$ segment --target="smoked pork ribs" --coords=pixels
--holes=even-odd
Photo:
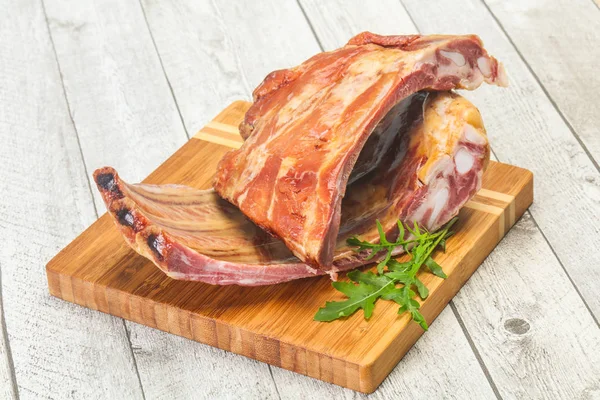
[[[111,216],[129,245],[174,279],[203,281],[211,284],[266,285],[327,273],[335,277],[337,272],[363,265],[367,254],[355,253],[345,242],[352,235],[375,243],[379,238],[374,221],[379,220],[391,240],[397,233],[397,219],[411,226],[415,222],[433,231],[451,219],[481,187],[482,175],[489,158],[489,146],[481,117],[476,107],[451,89],[475,89],[484,82],[504,87],[507,81],[501,65],[484,50],[477,36],[383,36],[363,32],[339,50],[318,54],[295,68],[272,72],[254,92],[254,101],[239,129],[245,141],[240,149],[228,152],[219,163],[212,191],[176,185],[126,184],[111,167],[98,169],[93,175]]]
[[[342,203],[348,182],[375,169],[382,153],[375,148],[369,160],[366,154],[352,177],[352,172],[361,150],[370,137],[385,139],[379,144],[385,151],[390,135],[380,129],[372,136],[375,127],[398,103],[419,91],[447,91],[453,89],[475,89],[483,82],[504,84],[504,74],[497,61],[487,55],[480,40],[474,36],[381,36],[365,33],[350,40],[348,45],[338,50],[318,54],[297,67],[271,73],[254,92],[254,103],[245,116],[241,131],[246,140],[242,147],[225,155],[219,164],[214,187],[221,196],[235,205],[257,225],[282,239],[288,248],[302,261],[322,269],[327,269],[332,265],[342,213]],[[438,224],[427,224],[429,228],[436,229]]]

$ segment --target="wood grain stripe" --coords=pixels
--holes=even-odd
[[[225,139],[228,147],[239,148],[243,142],[242,138],[239,134],[238,130],[229,125],[221,124],[217,125],[213,122],[208,124],[199,131],[193,138],[199,139],[218,144],[223,144],[223,140]],[[225,129],[222,127],[227,127],[230,129]]]
[[[515,197],[511,195],[482,188],[477,193],[477,195],[493,199],[507,203],[509,203],[513,202]]]
[[[214,121],[210,121],[206,126],[206,127],[225,132],[230,133],[236,136],[240,137],[239,130],[238,128],[232,125],[222,123]]]
[[[240,147],[243,143],[240,136],[234,137],[229,133],[220,131],[211,131],[205,127],[194,136],[193,139],[198,139],[236,149]]]
[[[505,234],[507,230],[512,226],[512,224],[506,225],[506,219],[504,209],[494,206],[486,204],[476,202],[472,201],[468,201],[463,207],[496,215],[498,218],[499,228],[498,226],[499,237],[502,238]]]

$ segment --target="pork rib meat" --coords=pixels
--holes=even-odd
[[[346,46],[336,50],[318,54],[297,67],[273,72],[254,90],[254,103],[247,113],[240,127],[241,134],[246,140],[241,148],[227,153],[220,162],[214,183],[215,190],[224,198],[236,206],[252,221],[266,231],[280,238],[296,257],[306,264],[323,271],[335,270],[336,245],[344,212],[342,203],[349,184],[370,174],[383,162],[392,137],[384,131],[402,122],[389,116],[390,112],[416,93],[422,91],[448,91],[454,89],[475,89],[483,82],[504,86],[507,81],[502,66],[486,52],[478,36],[380,36],[366,32],[353,37]],[[450,189],[438,192],[433,214],[449,209]],[[436,216],[425,221],[426,228],[435,229],[446,220]],[[457,166],[470,163],[465,151],[455,155]],[[442,168],[423,160],[429,168]],[[368,198],[367,202],[379,202],[383,199]],[[364,152],[360,151],[373,138]],[[382,121],[392,126],[381,125]]]
[[[346,245],[346,238],[355,235],[375,243],[378,239],[374,220],[380,220],[390,240],[397,236],[396,219],[435,228],[452,218],[480,187],[483,171],[489,157],[489,147],[479,112],[473,105],[459,95],[449,92],[419,92],[405,98],[389,110],[377,125],[358,160],[341,206],[341,224],[334,246],[331,274],[364,264],[367,254],[355,252]],[[129,245],[137,252],[152,261],[169,276],[176,279],[201,281],[212,284],[267,285],[323,274],[325,271],[302,262],[287,248],[285,243],[261,230],[236,207],[223,199],[213,190],[201,190],[179,185],[129,184],[121,180],[114,168],[105,167],[95,171],[94,178],[111,217]]]

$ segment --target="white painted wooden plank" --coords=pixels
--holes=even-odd
[[[600,330],[577,294],[569,284],[567,278],[529,214],[526,214],[458,294],[454,302],[499,389],[501,396],[506,398],[600,398]]]
[[[188,139],[185,132],[146,26],[140,4],[134,0],[73,1],[68,4],[59,0],[45,0],[49,25],[60,65],[68,101],[79,136],[85,162],[90,173],[102,166],[109,165],[124,173],[134,182],[144,178]],[[98,210],[105,210],[98,191],[94,189],[94,199]]]
[[[75,1],[66,9],[63,2],[48,0],[46,7],[70,106],[79,135],[87,168],[90,172],[99,165],[114,165],[133,180],[141,179],[185,142],[186,135],[149,33],[140,4],[136,1]],[[276,397],[276,390],[267,365],[236,355],[233,363],[223,359],[222,353],[203,345],[136,324],[127,322],[144,392],[147,398],[212,398],[215,393],[233,398],[242,393],[249,398]],[[104,212],[105,206],[99,202],[98,211]]]
[[[412,399],[416,398],[427,399],[491,399],[495,396],[472,352],[450,307],[446,307],[429,329],[419,340],[375,392],[369,395],[364,395],[310,378],[279,368],[272,368],[282,399],[296,399],[300,398],[317,399],[333,398],[338,399]]]
[[[229,1],[221,0],[217,5],[224,22],[228,29],[245,76],[251,89],[254,89],[271,71],[296,65],[302,62],[319,51],[318,44],[312,32],[297,3],[292,0],[266,0],[249,3],[242,0]]]
[[[163,399],[167,400],[178,399],[278,399],[277,389],[270,373],[268,365],[231,353],[164,332],[131,323],[131,339],[147,399]]]
[[[283,1],[272,0],[249,3],[242,1],[224,1],[216,2],[211,0],[170,2],[143,0],[144,9],[168,78],[171,84],[188,132],[192,134],[198,131],[203,125],[234,100],[251,100],[251,92],[272,70],[296,65],[320,50],[297,4],[293,0]]]
[[[2,267],[0,263],[0,398],[5,399],[17,399],[17,395],[18,391],[14,374],[14,369],[12,363],[12,356],[10,350],[10,346],[6,329],[1,291],[2,287],[1,277],[2,273]]]
[[[558,397],[581,397],[597,395],[600,357],[600,350],[596,344],[600,339],[600,330],[562,268],[529,218],[525,218],[492,255],[456,298],[455,303],[501,393],[508,396],[512,393],[535,398],[553,394]],[[579,224],[581,220],[598,221],[599,207],[594,195],[594,181],[600,182],[597,172],[529,71],[482,3],[478,1],[466,1],[458,5],[453,1],[426,1],[406,0],[405,4],[421,31],[425,33],[477,33],[483,38],[487,48],[506,65],[511,86],[507,89],[484,87],[474,92],[464,93],[480,108],[494,149],[500,160],[529,168],[535,175],[535,201],[530,210],[569,271],[581,288],[586,286],[591,294],[599,279],[594,252],[583,254],[581,248],[593,248],[600,237],[596,227]],[[509,332],[518,330],[517,321],[509,322],[513,318],[525,320],[530,326],[528,333],[522,336]],[[571,246],[555,246],[560,241]]]
[[[241,99],[250,100],[251,89],[242,70],[239,57],[229,34],[229,27],[225,25],[221,12],[212,1],[183,1],[175,2],[153,1],[142,1],[146,17],[168,78],[172,86],[188,132],[192,135],[233,101]]]
[[[0,263],[2,270],[2,298],[7,331],[21,398],[141,398],[142,394],[122,321],[51,297],[48,293],[44,264],[91,222],[95,216],[74,129],[68,113],[60,78],[47,29],[41,1],[0,1],[0,139],[0,194],[0,231],[4,232],[0,249]]]
[[[600,136],[598,132],[600,118],[594,106],[600,103],[600,79],[598,79],[598,66],[600,62],[600,9],[590,0],[523,0],[515,1],[487,0],[486,2],[558,107],[584,143],[596,161],[600,164]]]
[[[315,0],[299,0],[317,36],[325,51],[333,50],[346,44],[351,37],[361,32],[366,31],[387,35],[416,34],[418,32],[402,5],[399,1],[387,0],[366,2],[358,0],[343,1],[337,0],[322,2]],[[387,10],[387,14],[382,14],[382,10]]]
[[[500,160],[530,169],[535,175],[535,201],[531,209],[532,214],[598,320],[600,313],[600,293],[597,289],[600,284],[600,252],[584,252],[580,249],[594,249],[600,241],[600,231],[597,224],[582,221],[600,221],[600,175],[508,40],[483,4],[475,0],[463,1],[459,7],[452,1],[433,1],[425,2],[410,0],[405,2],[420,29],[427,33],[435,32],[478,33],[492,53],[505,63],[511,85],[507,90],[487,86],[465,94],[481,109],[493,148]]]

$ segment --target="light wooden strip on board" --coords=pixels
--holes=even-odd
[[[230,139],[230,138],[218,136],[204,131],[199,131],[192,139],[198,139],[232,148],[236,149],[241,147],[243,142]]]
[[[505,212],[504,211],[503,209],[495,206],[485,204],[472,201],[468,201],[464,206],[465,207],[476,210],[496,215],[501,215]]]
[[[225,132],[231,133],[241,138],[240,136],[239,129],[236,127],[231,125],[218,122],[214,121],[208,122],[205,126],[211,128]]]
[[[507,226],[509,227],[513,225],[511,224],[507,225],[505,220],[504,214],[505,214],[503,209],[498,207],[473,201],[468,201],[463,207],[496,215],[499,217],[499,237],[501,238],[505,235]]]
[[[511,195],[494,191],[483,188],[479,190],[477,194],[480,196],[489,198],[501,201],[508,203],[510,203],[514,201],[515,197]]]

